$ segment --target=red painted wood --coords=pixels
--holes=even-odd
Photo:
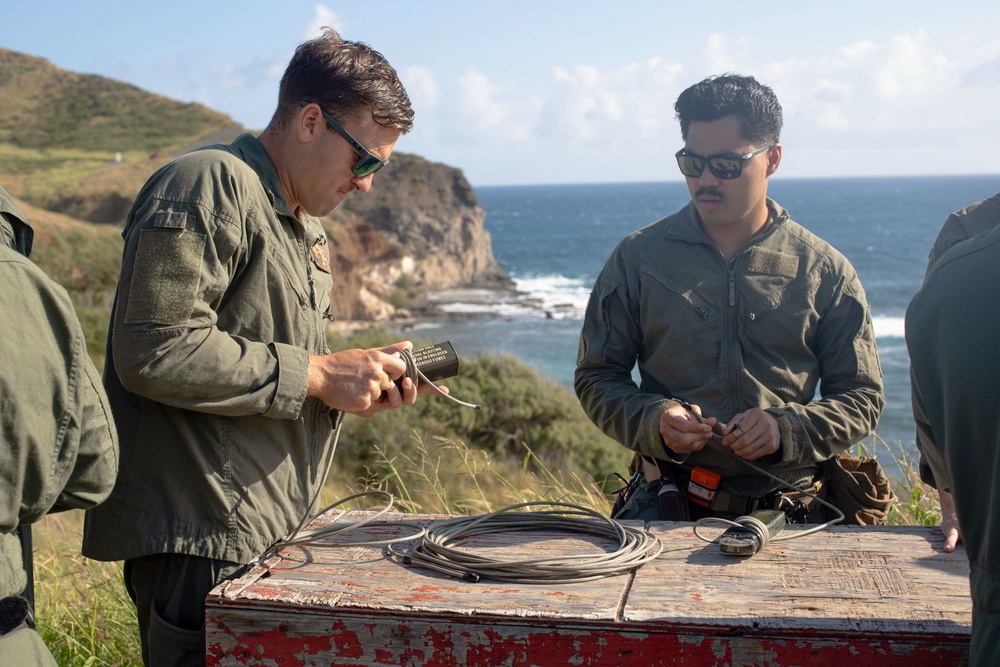
[[[220,586],[207,600],[208,665],[369,665],[375,667],[413,665],[636,665],[653,664],[769,666],[786,665],[870,666],[874,667],[965,664],[971,619],[965,553],[942,554],[938,529],[908,528],[869,529],[837,528],[803,539],[771,544],[751,560],[726,557],[693,537],[690,524],[661,523],[651,527],[664,541],[665,554],[633,575],[559,586],[522,586],[486,581],[476,584],[401,565],[385,557],[383,547],[334,548],[340,537],[304,549],[291,549],[266,577],[236,582],[227,598]],[[476,538],[479,548],[519,555],[593,547],[599,539],[551,534]],[[392,533],[398,528],[370,526],[360,532],[370,535]],[[395,516],[417,525],[433,518]]]

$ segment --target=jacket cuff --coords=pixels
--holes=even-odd
[[[309,356],[307,351],[298,347],[282,343],[271,343],[277,359],[277,387],[271,406],[264,415],[271,418],[288,419],[294,419],[299,417],[307,395]]]
[[[776,420],[779,430],[779,447],[776,452],[761,457],[761,462],[771,466],[798,461],[802,447],[797,443],[789,414],[783,411],[765,410]]]
[[[644,430],[646,435],[640,453],[652,457],[680,464],[685,462],[689,454],[679,455],[666,446],[660,431],[660,415],[669,408],[680,404],[680,401],[671,398],[658,401],[647,411],[648,421]]]

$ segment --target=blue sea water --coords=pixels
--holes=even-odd
[[[556,382],[571,386],[582,314],[595,278],[618,241],[630,232],[681,208],[690,200],[684,182],[662,183],[500,186],[476,188],[497,261],[529,298],[513,299],[485,292],[455,291],[434,295],[451,318],[421,325],[421,336],[451,340],[461,354],[471,356],[481,352],[514,355]],[[930,246],[949,213],[1000,191],[1000,176],[772,179],[768,194],[789,211],[790,217],[840,250],[854,265],[865,288],[872,311],[888,402],[875,432],[895,449],[913,453],[914,432],[909,394],[908,357],[903,336],[905,309],[922,282]]]

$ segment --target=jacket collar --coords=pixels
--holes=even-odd
[[[284,216],[295,217],[292,209],[285,196],[283,187],[272,162],[263,145],[256,137],[247,133],[239,136],[231,145],[237,154],[258,174],[260,181],[277,213]]]
[[[679,211],[671,228],[668,232],[668,237],[694,242],[712,244],[712,240],[705,231],[700,221],[697,210],[692,199],[684,208]],[[749,243],[752,244],[771,235],[775,229],[789,219],[787,211],[771,198],[767,198],[767,204],[769,212],[769,218],[765,226]]]

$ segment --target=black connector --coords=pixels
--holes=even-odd
[[[786,523],[786,516],[784,512],[777,510],[758,510],[746,517],[741,517],[735,520],[742,525],[738,527],[730,527],[719,539],[720,551],[726,555],[741,556],[751,556],[757,553],[773,538],[780,532]],[[744,521],[749,518],[756,521]]]

